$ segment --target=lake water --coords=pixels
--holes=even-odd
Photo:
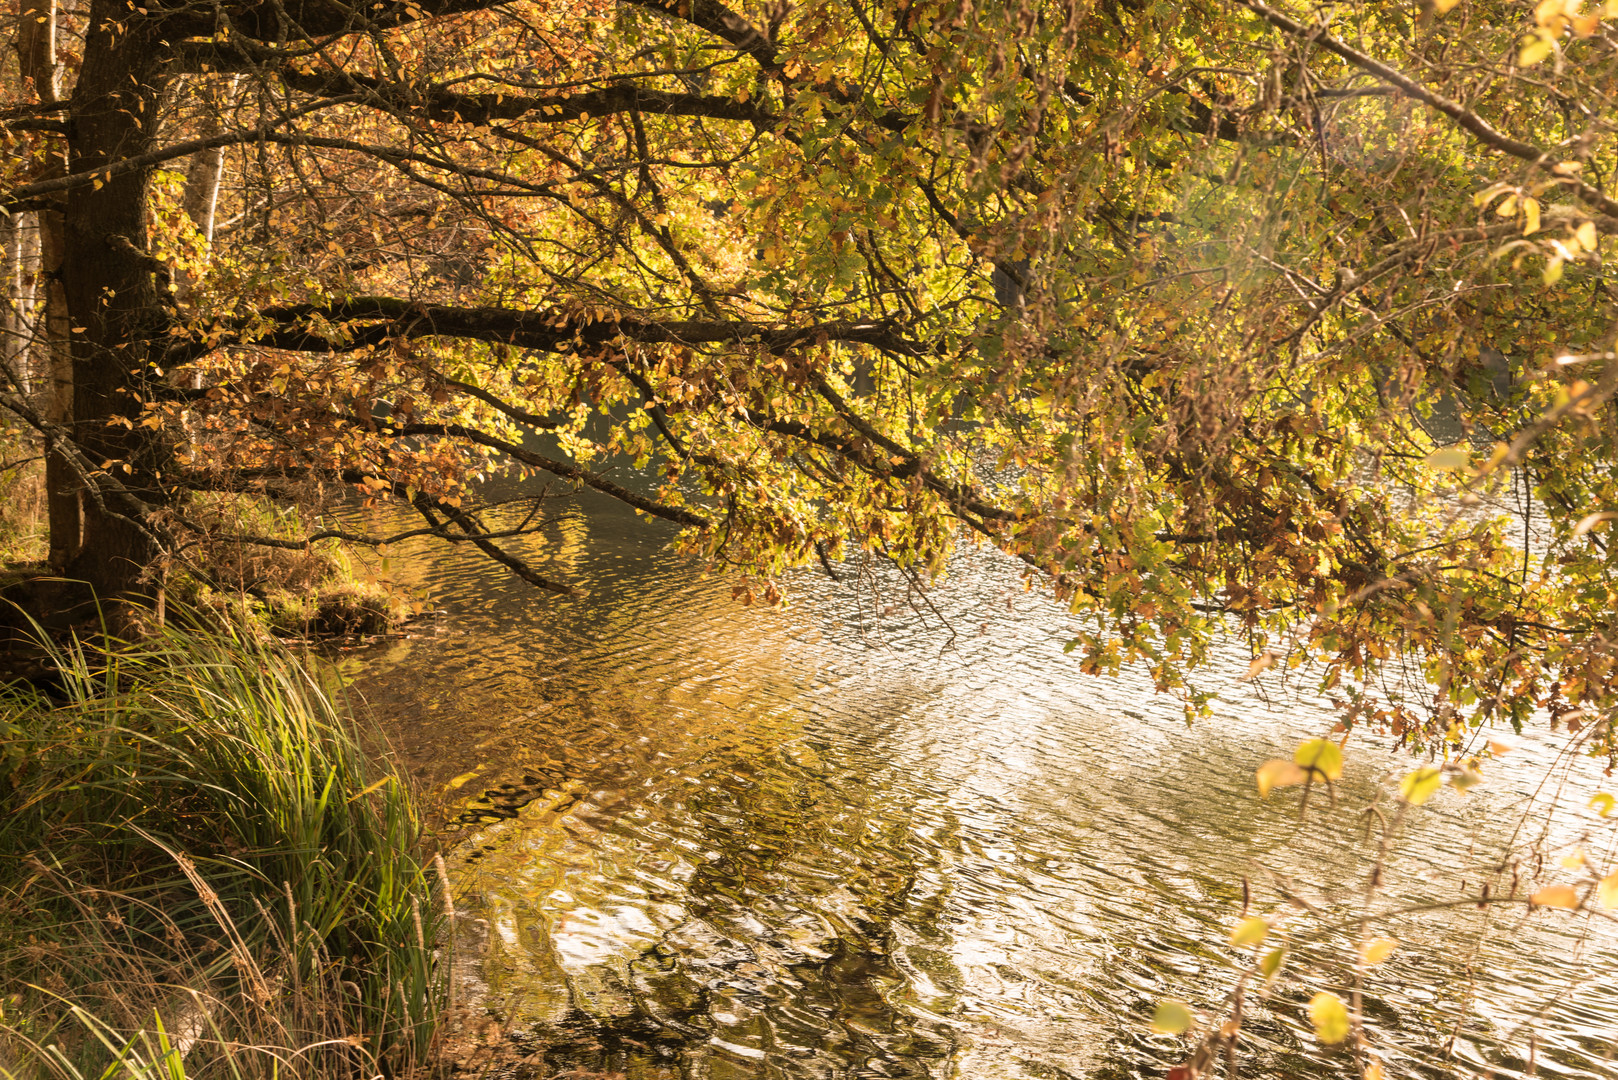
[[[910,606],[898,577],[873,573],[838,585],[816,571],[796,578],[788,607],[743,606],[728,585],[665,551],[668,532],[595,502],[571,505],[525,552],[543,571],[592,589],[584,601],[543,596],[469,550],[406,563],[438,609],[403,637],[366,649],[355,683],[432,805],[464,913],[488,927],[480,972],[489,1005],[541,1076],[1040,1078],[1161,1076],[1188,1056],[1190,1042],[1148,1030],[1158,1000],[1181,997],[1216,1021],[1254,952],[1226,944],[1249,889],[1251,914],[1285,912],[1284,890],[1321,913],[1290,915],[1277,934],[1342,922],[1342,929],[1295,945],[1275,985],[1249,984],[1238,1064],[1248,1076],[1360,1076],[1353,1053],[1316,1042],[1304,1007],[1320,988],[1348,995],[1358,931],[1352,923],[1377,846],[1360,811],[1412,765],[1372,737],[1351,737],[1336,809],[1318,791],[1300,820],[1297,789],[1257,799],[1254,769],[1331,728],[1331,710],[1275,687],[1264,702],[1242,681],[1248,654],[1233,640],[1211,682],[1222,692],[1215,718],[1187,728],[1179,704],[1138,677],[1086,678],[1062,649],[1072,619],[992,552],[963,555],[926,605]],[[1618,944],[1609,922],[1581,913],[1467,904],[1374,925],[1401,946],[1365,979],[1366,1034],[1391,1076],[1617,1077]],[[1453,901],[1489,882],[1496,893],[1581,877],[1558,862],[1581,844],[1603,873],[1614,856],[1614,826],[1585,806],[1606,781],[1598,764],[1566,753],[1567,734],[1528,736],[1467,796],[1447,788],[1405,819],[1376,907]]]

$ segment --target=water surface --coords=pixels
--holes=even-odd
[[[1280,889],[1324,910],[1354,911],[1377,847],[1357,812],[1410,766],[1372,738],[1351,738],[1337,811],[1321,795],[1301,821],[1296,791],[1260,802],[1252,786],[1256,766],[1331,728],[1329,708],[1281,691],[1264,703],[1241,681],[1247,656],[1235,641],[1214,680],[1223,693],[1216,719],[1187,728],[1179,704],[1137,677],[1087,678],[1062,650],[1072,620],[992,552],[963,556],[927,605],[908,603],[901,579],[879,572],[841,583],[805,573],[785,609],[733,601],[729,584],[666,552],[667,531],[590,502],[572,509],[523,551],[545,572],[591,588],[584,601],[542,596],[474,553],[434,553],[413,583],[438,605],[408,636],[370,649],[357,685],[430,798],[467,915],[488,921],[487,1003],[546,1067],[653,1077],[888,1077],[1035,1078],[1160,1076],[1188,1055],[1188,1041],[1147,1030],[1158,1000],[1179,996],[1218,1019],[1252,952],[1225,944],[1248,893],[1252,913],[1284,912]],[[1366,982],[1367,1032],[1391,1075],[1614,1076],[1614,935],[1585,915],[1468,905],[1379,927],[1403,944]],[[1603,781],[1598,766],[1562,755],[1567,736],[1543,732],[1511,753],[1470,796],[1446,790],[1406,821],[1378,901],[1449,902],[1489,881],[1495,891],[1579,877],[1556,862],[1582,843],[1599,866],[1613,855],[1613,828],[1584,806]],[[1348,994],[1353,928],[1298,947],[1269,994],[1249,988],[1239,1060],[1249,1075],[1359,1076],[1353,1055],[1317,1044],[1302,1006],[1320,988]]]

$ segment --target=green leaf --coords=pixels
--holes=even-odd
[[[1286,949],[1278,947],[1272,950],[1263,957],[1259,965],[1260,973],[1268,980],[1273,980],[1281,970],[1286,956]]]
[[[1342,1000],[1332,993],[1323,991],[1314,995],[1309,1004],[1309,1017],[1320,1041],[1327,1044],[1339,1043],[1346,1039],[1350,1030],[1350,1022],[1347,1010]]]

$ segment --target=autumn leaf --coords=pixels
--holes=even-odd
[[[1241,681],[1253,681],[1259,674],[1275,665],[1277,658],[1273,652],[1266,650],[1251,660],[1247,671]]]
[[[1442,471],[1453,471],[1466,467],[1470,461],[1470,456],[1465,450],[1457,448],[1446,448],[1431,453],[1424,459],[1424,463],[1430,468]]]
[[[1180,1035],[1190,1029],[1194,1023],[1194,1018],[1187,1004],[1179,999],[1164,999],[1157,1007],[1150,1025],[1150,1030],[1158,1034]]]
[[[1426,766],[1417,769],[1407,774],[1400,782],[1400,794],[1401,800],[1413,806],[1423,805],[1438,790],[1442,782],[1442,770],[1436,767]]]
[[[1556,885],[1541,889],[1532,895],[1529,902],[1534,906],[1567,909],[1576,909],[1581,905],[1577,890],[1565,885]]]
[[[1308,1006],[1310,1020],[1320,1041],[1327,1044],[1339,1043],[1346,1039],[1350,1030],[1350,1019],[1345,1005],[1337,995],[1323,991],[1314,995]]]
[[[1291,786],[1302,784],[1308,779],[1308,774],[1294,762],[1283,759],[1273,759],[1268,761],[1257,770],[1256,777],[1258,791],[1261,797],[1266,797],[1272,788]]]
[[[1343,763],[1340,748],[1329,739],[1320,738],[1306,741],[1300,744],[1294,755],[1294,762],[1308,773],[1315,775],[1329,781],[1334,781],[1342,777]]]
[[[1369,940],[1362,945],[1360,951],[1360,963],[1366,967],[1375,966],[1385,961],[1399,945],[1398,939],[1384,937]]]
[[[1229,941],[1232,946],[1242,947],[1261,944],[1268,933],[1270,926],[1269,921],[1261,917],[1254,916],[1243,919],[1230,934]]]

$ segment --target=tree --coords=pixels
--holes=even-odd
[[[861,548],[930,579],[964,536],[1005,549],[1087,618],[1072,646],[1095,672],[1140,660],[1196,714],[1209,698],[1183,680],[1231,628],[1251,636],[1254,666],[1311,664],[1346,714],[1435,745],[1492,716],[1603,719],[1614,701],[1607,507],[1614,505],[1611,343],[1599,238],[1618,218],[1610,196],[1613,51],[1603,8],[1441,0],[1415,13],[1367,3],[1320,23],[1259,3],[912,0],[901,4],[424,0],[166,3],[104,0],[41,14],[41,0],[21,0],[3,205],[42,237],[61,219],[63,320],[13,322],[71,356],[72,410],[53,416],[16,366],[6,404],[56,448],[63,568],[108,594],[140,594],[163,563],[183,557],[188,491],[340,487],[412,504],[434,536],[476,545],[540,588],[568,592],[505,551],[476,508],[477,480],[503,468],[591,487],[678,526],[687,551],[747,575],[740,591],[774,600],[785,570]],[[55,59],[77,76],[63,98],[43,85],[35,25],[66,35]],[[1490,509],[1508,488],[1523,494],[1517,521]],[[645,483],[622,482],[608,455],[626,456]],[[83,541],[70,543],[72,503],[83,503]]]

